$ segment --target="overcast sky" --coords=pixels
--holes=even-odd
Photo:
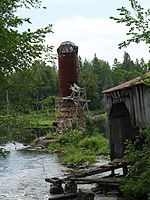
[[[89,60],[93,59],[95,52],[98,58],[109,62],[111,66],[116,57],[122,63],[124,51],[127,51],[133,60],[135,61],[136,58],[144,58],[146,62],[149,60],[149,52],[148,45],[142,44],[134,44],[130,45],[130,47],[122,49],[118,49],[118,44],[123,41],[127,38],[126,34],[127,30],[126,26],[122,24],[117,24],[112,20],[109,19],[110,16],[118,16],[117,8],[124,6],[130,8],[129,0],[43,0],[42,5],[47,7],[47,9],[32,9],[26,10],[22,9],[19,11],[19,15],[31,18],[32,24],[28,28],[34,29],[45,26],[50,23],[53,24],[53,29],[54,33],[48,35],[46,42],[50,45],[55,45],[54,53],[56,53],[56,50],[62,42],[66,41],[70,41],[76,44],[79,48],[79,54],[83,60],[86,58]],[[146,8],[150,8],[150,0],[139,0],[142,7]]]

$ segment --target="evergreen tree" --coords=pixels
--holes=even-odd
[[[122,69],[128,71],[133,71],[134,69],[134,63],[131,59],[130,55],[126,52],[124,52],[123,62],[121,66]]]
[[[91,67],[92,66],[85,66],[80,70],[79,79],[79,85],[84,88],[86,88],[87,92],[87,96],[89,100],[91,100],[90,104],[89,105],[90,109],[94,109],[100,107],[99,96],[98,79],[97,75],[96,75]]]

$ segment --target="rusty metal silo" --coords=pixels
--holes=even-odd
[[[78,57],[78,47],[73,43],[69,41],[64,41],[66,42],[61,43],[58,49],[57,48],[58,55],[59,73],[59,96],[61,97],[65,97],[70,95],[71,94],[71,90],[69,89],[71,84],[76,83],[77,85],[77,79],[78,75],[77,75]]]

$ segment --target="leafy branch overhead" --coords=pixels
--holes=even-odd
[[[132,10],[133,11],[129,11],[126,7],[122,7],[117,9],[119,12],[120,17],[119,18],[113,17],[109,17],[114,20],[118,23],[125,23],[129,28],[129,29],[128,33],[125,34],[129,36],[129,39],[119,44],[119,48],[126,47],[131,43],[133,42],[136,43],[143,41],[148,44],[150,44],[150,9],[148,9],[145,11],[143,7],[139,4],[137,0],[129,0],[131,4]],[[150,46],[149,47],[150,49]]]
[[[20,9],[25,6],[26,10],[32,7],[36,8],[41,6],[41,1],[39,0],[1,0],[0,3],[0,59],[0,75],[6,75],[15,70],[18,69],[31,66],[34,60],[37,59],[47,58],[47,57],[51,58],[51,54],[53,47],[54,46],[48,46],[44,45],[45,41],[46,34],[52,32],[52,25],[50,24],[44,28],[37,29],[36,31],[32,32],[29,28],[25,31],[21,32],[22,31],[19,31],[20,26],[24,24],[25,23],[30,24],[30,18],[24,18],[24,19],[19,17],[16,12],[19,7]]]

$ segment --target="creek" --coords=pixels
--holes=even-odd
[[[49,184],[45,182],[45,177],[58,177],[64,174],[65,167],[60,164],[58,160],[57,155],[53,154],[39,153],[36,152],[20,151],[20,149],[24,148],[22,144],[17,143],[15,144],[9,143],[5,145],[6,150],[10,151],[6,159],[0,158],[0,200],[47,200],[50,195],[49,192]]]
[[[0,157],[0,200],[47,200],[51,196],[49,192],[49,184],[45,182],[45,178],[59,177],[63,176],[67,168],[59,163],[59,160],[56,154],[51,154],[35,152],[27,151],[21,149],[26,148],[22,144],[18,143],[15,144],[9,143],[5,145],[5,149],[10,152],[6,158],[6,159]],[[108,198],[104,197],[102,198],[98,195],[96,195],[95,200],[103,199],[108,200],[113,200],[117,198]],[[104,164],[108,161],[103,159],[98,159],[98,165]],[[105,175],[109,175],[106,172]],[[87,185],[84,187],[87,188]]]

